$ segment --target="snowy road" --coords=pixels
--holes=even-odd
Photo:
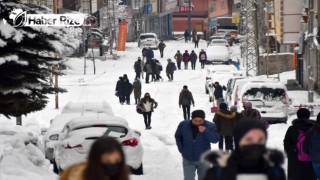
[[[136,180],[158,180],[173,179],[178,180],[183,179],[182,172],[182,163],[181,156],[176,147],[175,143],[174,134],[178,124],[183,119],[182,112],[178,105],[178,97],[183,85],[187,85],[193,94],[196,106],[190,110],[203,109],[206,113],[206,119],[211,121],[214,115],[210,113],[211,104],[208,101],[208,95],[205,94],[205,70],[200,70],[200,65],[198,62],[195,70],[183,70],[175,72],[173,82],[168,82],[164,71],[161,75],[165,80],[161,82],[152,83],[148,84],[142,83],[142,93],[149,92],[154,99],[160,104],[152,115],[152,130],[145,130],[142,116],[136,113],[135,105],[120,105],[118,99],[115,95],[115,84],[119,77],[126,73],[132,83],[135,74],[133,68],[133,64],[141,54],[141,50],[138,48],[136,43],[128,43],[126,52],[122,54],[120,60],[115,60],[97,61],[97,74],[93,76],[93,69],[92,62],[87,62],[87,75],[83,75],[83,59],[74,58],[69,60],[68,64],[71,69],[65,71],[66,75],[59,78],[59,84],[62,88],[66,88],[69,92],[59,95],[60,110],[54,109],[54,96],[50,96],[50,102],[46,108],[42,111],[30,114],[26,117],[23,117],[23,123],[25,127],[33,128],[38,127],[37,132],[42,127],[48,127],[51,119],[56,115],[60,113],[61,109],[67,102],[72,101],[76,102],[83,101],[96,101],[107,100],[112,106],[113,110],[116,115],[127,119],[131,128],[141,131],[142,135],[141,139],[145,150],[143,162],[145,175],[141,176],[132,176],[131,179]],[[183,53],[186,50],[190,51],[194,49],[194,43],[184,43],[184,41],[167,41],[163,59],[160,59],[160,55],[159,51],[155,51],[155,58],[159,59],[165,69],[167,62],[167,58],[173,58],[177,50]],[[292,116],[287,124],[281,124],[271,125],[268,130],[269,134],[268,146],[283,150],[282,142],[284,135],[294,116]],[[305,102],[307,98],[307,93],[301,90],[296,92],[289,92],[289,96],[296,102]],[[233,54],[232,56],[235,60],[240,54],[239,46],[232,47]],[[284,73],[281,80],[285,83],[287,78],[293,78],[295,72]],[[195,49],[197,55],[201,48],[206,49],[206,41],[200,41],[200,48]],[[0,118],[0,124],[11,124],[2,116]],[[131,96],[131,104],[133,104],[133,96]],[[213,149],[217,149],[217,145],[213,145]],[[14,120],[10,123],[14,125]]]

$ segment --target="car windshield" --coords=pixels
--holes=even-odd
[[[151,38],[155,38],[155,36],[153,35],[141,35],[140,38],[141,40]]]
[[[101,128],[106,128],[106,133],[105,131],[104,136],[116,137],[120,138],[126,136],[128,132],[128,131],[125,127],[117,126],[111,126],[103,124],[99,125],[94,125],[78,127],[72,130],[73,131],[79,130],[82,129],[92,128],[96,127]]]
[[[243,95],[244,100],[249,100],[260,99],[264,101],[281,101],[283,96],[285,95],[285,90],[280,88],[270,88],[264,87],[262,88],[252,88],[246,91],[246,93],[244,93],[244,97]]]

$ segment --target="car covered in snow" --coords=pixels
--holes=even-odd
[[[45,132],[43,138],[44,148],[45,152],[45,156],[48,160],[53,161],[54,159],[54,147],[57,142],[59,138],[59,134],[63,128],[65,124],[71,120],[71,119],[81,117],[98,117],[104,115],[108,115],[113,116],[114,114],[110,106],[107,102],[103,101],[101,102],[70,102],[62,109],[62,113],[58,115],[53,119],[52,119],[50,123],[50,127],[45,130],[44,129],[41,131]]]
[[[214,39],[210,42],[209,46],[223,46],[227,47],[230,52],[230,46],[228,42],[226,41],[228,40],[222,39]]]
[[[227,47],[223,46],[208,46],[207,51],[206,49],[207,57],[207,64],[217,63],[218,62],[222,63],[227,62],[230,60],[230,52]]]
[[[262,117],[270,122],[281,122],[286,123],[288,118],[288,107],[290,103],[288,95],[286,86],[280,82],[247,82],[243,87],[240,94],[240,98],[238,100],[238,110],[241,112],[243,109],[243,104],[246,102],[251,102],[253,107],[259,111]]]
[[[76,118],[68,122],[64,127],[60,135],[58,144],[55,147],[55,161],[59,169],[63,170],[72,165],[80,162],[86,160],[87,157],[92,145],[96,139],[103,136],[112,137],[116,138],[122,146],[126,157],[126,164],[132,168],[132,173],[137,174],[142,174],[143,170],[142,160],[143,154],[143,148],[140,139],[140,132],[134,131],[128,127],[128,123],[123,119],[119,117],[109,116],[110,117],[103,116],[99,117],[88,117]]]
[[[214,89],[212,85],[215,82],[220,82],[218,83],[222,86],[227,86],[227,83],[230,78],[237,77],[241,77],[242,75],[242,71],[239,71],[234,65],[230,65],[218,64],[217,65],[209,66],[207,66],[206,75],[206,79],[205,90],[206,94],[209,94],[209,102],[212,102],[214,97],[213,95]]]
[[[138,47],[142,48],[147,47],[145,48],[151,47],[149,48],[157,49],[158,47],[159,41],[157,35],[154,33],[144,33],[140,34],[138,41]]]

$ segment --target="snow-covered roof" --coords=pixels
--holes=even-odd
[[[105,101],[97,102],[89,102],[91,101],[85,102],[73,102],[71,101],[63,108],[62,113],[74,113],[91,112],[102,113],[112,115],[114,115],[111,105]]]

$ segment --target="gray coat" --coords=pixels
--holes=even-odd
[[[183,89],[180,94],[179,99],[179,105],[185,105],[185,106],[189,105],[194,104],[194,100],[192,94],[189,90],[185,89]]]

